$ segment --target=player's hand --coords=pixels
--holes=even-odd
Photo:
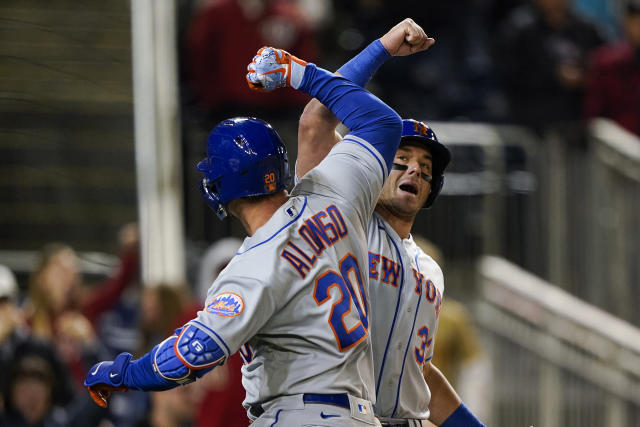
[[[292,74],[303,72],[306,62],[296,57],[281,49],[277,49],[270,47],[264,47],[259,50],[247,68],[248,72],[246,76],[246,79],[250,89],[260,91],[270,91],[282,87],[291,86]],[[301,75],[299,75],[299,79],[301,82]]]
[[[390,55],[395,56],[405,56],[426,50],[435,43],[434,39],[427,36],[423,29],[410,18],[406,18],[386,33],[380,40],[383,45]]]
[[[85,378],[84,385],[87,386],[89,393],[95,403],[104,408],[108,407],[108,399],[113,391],[128,391],[128,387],[124,385],[125,374],[131,360],[132,355],[128,353],[121,353],[112,361],[100,362],[92,367]]]
[[[87,387],[91,398],[98,405],[106,409],[108,405],[108,400],[112,392],[116,391],[119,392],[127,392],[129,389],[125,387],[116,387],[100,384],[99,385]]]

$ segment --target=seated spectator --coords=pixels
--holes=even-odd
[[[531,0],[529,3],[515,9],[502,25],[496,39],[495,64],[503,83],[511,114],[510,120],[539,129],[549,124],[580,122],[588,55],[604,41],[595,25],[581,18],[571,10],[568,0]]]
[[[42,357],[24,357],[15,369],[10,378],[7,396],[7,412],[6,425],[25,426],[43,424],[47,417],[50,421],[49,425],[66,425],[66,419],[61,419],[53,414],[53,391],[54,373],[50,365]]]
[[[587,89],[585,103],[585,118],[590,119],[596,117],[610,118],[629,131],[640,136],[640,0],[630,0],[626,8],[626,14],[624,20],[625,38],[615,43],[604,46],[596,50],[592,55],[587,82]]]
[[[0,412],[1,414],[5,399],[3,394],[7,380],[6,374],[16,346],[27,338],[29,333],[23,314],[16,302],[18,291],[17,283],[14,273],[7,267],[0,264]]]
[[[39,338],[51,341],[71,372],[76,381],[76,385],[81,388],[87,369],[97,361],[100,346],[96,336],[93,323],[102,314],[115,306],[125,288],[136,281],[138,267],[137,234],[121,233],[121,262],[116,274],[98,285],[90,288],[83,286],[78,257],[72,247],[59,243],[52,243],[43,248],[30,278],[29,293],[25,309],[32,334]]]
[[[4,418],[0,424],[4,426],[64,426],[69,425],[66,411],[64,407],[72,402],[74,395],[73,386],[69,383],[68,374],[53,348],[48,343],[29,338],[17,345],[6,367],[7,380],[4,385],[3,391],[5,396],[5,409]]]

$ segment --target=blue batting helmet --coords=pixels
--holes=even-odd
[[[425,208],[431,207],[442,189],[444,182],[444,171],[451,159],[451,153],[443,144],[439,142],[434,132],[428,125],[423,122],[411,119],[404,119],[400,146],[407,144],[411,144],[420,147],[424,147],[428,149],[432,157],[432,176],[430,193],[425,203]]]
[[[204,199],[221,220],[227,215],[225,206],[232,200],[243,197],[272,194],[288,186],[290,181],[290,175],[286,148],[276,131],[267,123],[259,119],[247,117],[239,117],[225,120],[214,127],[207,139],[207,157],[198,163],[197,169],[205,175],[199,185]]]

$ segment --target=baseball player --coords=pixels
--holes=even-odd
[[[374,411],[384,425],[421,425],[421,420],[429,419],[438,425],[450,427],[481,426],[480,421],[467,409],[441,372],[431,364],[438,318],[444,287],[442,271],[437,264],[414,243],[410,231],[417,213],[433,204],[444,183],[444,171],[450,160],[450,153],[426,124],[413,120],[404,120],[401,143],[393,161],[392,168],[367,229],[367,237],[369,248],[368,276],[370,284],[371,323],[377,398]],[[339,120],[317,100],[313,100],[306,106],[300,121],[296,175],[305,179],[306,172],[321,160],[336,142],[339,135],[335,130]],[[365,85],[380,65],[392,56],[402,56],[415,53],[405,41],[424,31],[410,19],[406,19],[339,69],[337,73],[361,86]]]
[[[374,208],[400,140],[401,121],[396,113],[373,95],[353,83],[277,49],[262,48],[248,67],[247,81],[252,89],[269,90],[288,85],[320,100],[352,130],[289,194],[285,189],[289,181],[287,150],[277,134],[266,122],[252,118],[237,118],[223,121],[212,130],[207,140],[207,157],[197,165],[204,176],[200,187],[205,199],[221,219],[230,213],[240,220],[249,236],[209,289],[203,310],[192,320],[136,361],[126,352],[111,361],[98,363],[89,371],[84,382],[95,402],[105,407],[111,391],[128,389],[163,390],[194,381],[240,350],[247,364],[243,367],[243,384],[247,392],[244,404],[255,427],[304,425],[349,426],[380,425],[373,413],[375,386],[370,348],[366,226]],[[426,37],[416,37],[410,41],[415,50],[426,49]]]

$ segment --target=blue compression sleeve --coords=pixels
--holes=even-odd
[[[161,391],[171,389],[181,384],[179,383],[165,379],[156,372],[153,365],[153,357],[157,348],[154,349],[139,359],[132,361],[125,373],[124,384],[131,389],[147,391]]]
[[[306,67],[303,79],[299,89],[317,99],[333,112],[336,117],[346,126],[350,129],[350,133],[367,141],[373,145],[383,157],[389,171],[393,159],[399,145],[402,128],[402,121],[398,114],[371,93],[350,81],[309,63]]]
[[[381,65],[392,57],[379,40],[379,39],[371,43],[357,55],[341,67],[337,72],[346,78],[359,86],[364,87],[373,76]]]
[[[441,424],[441,427],[485,427],[485,425],[481,423],[465,405],[462,402],[459,407]]]

